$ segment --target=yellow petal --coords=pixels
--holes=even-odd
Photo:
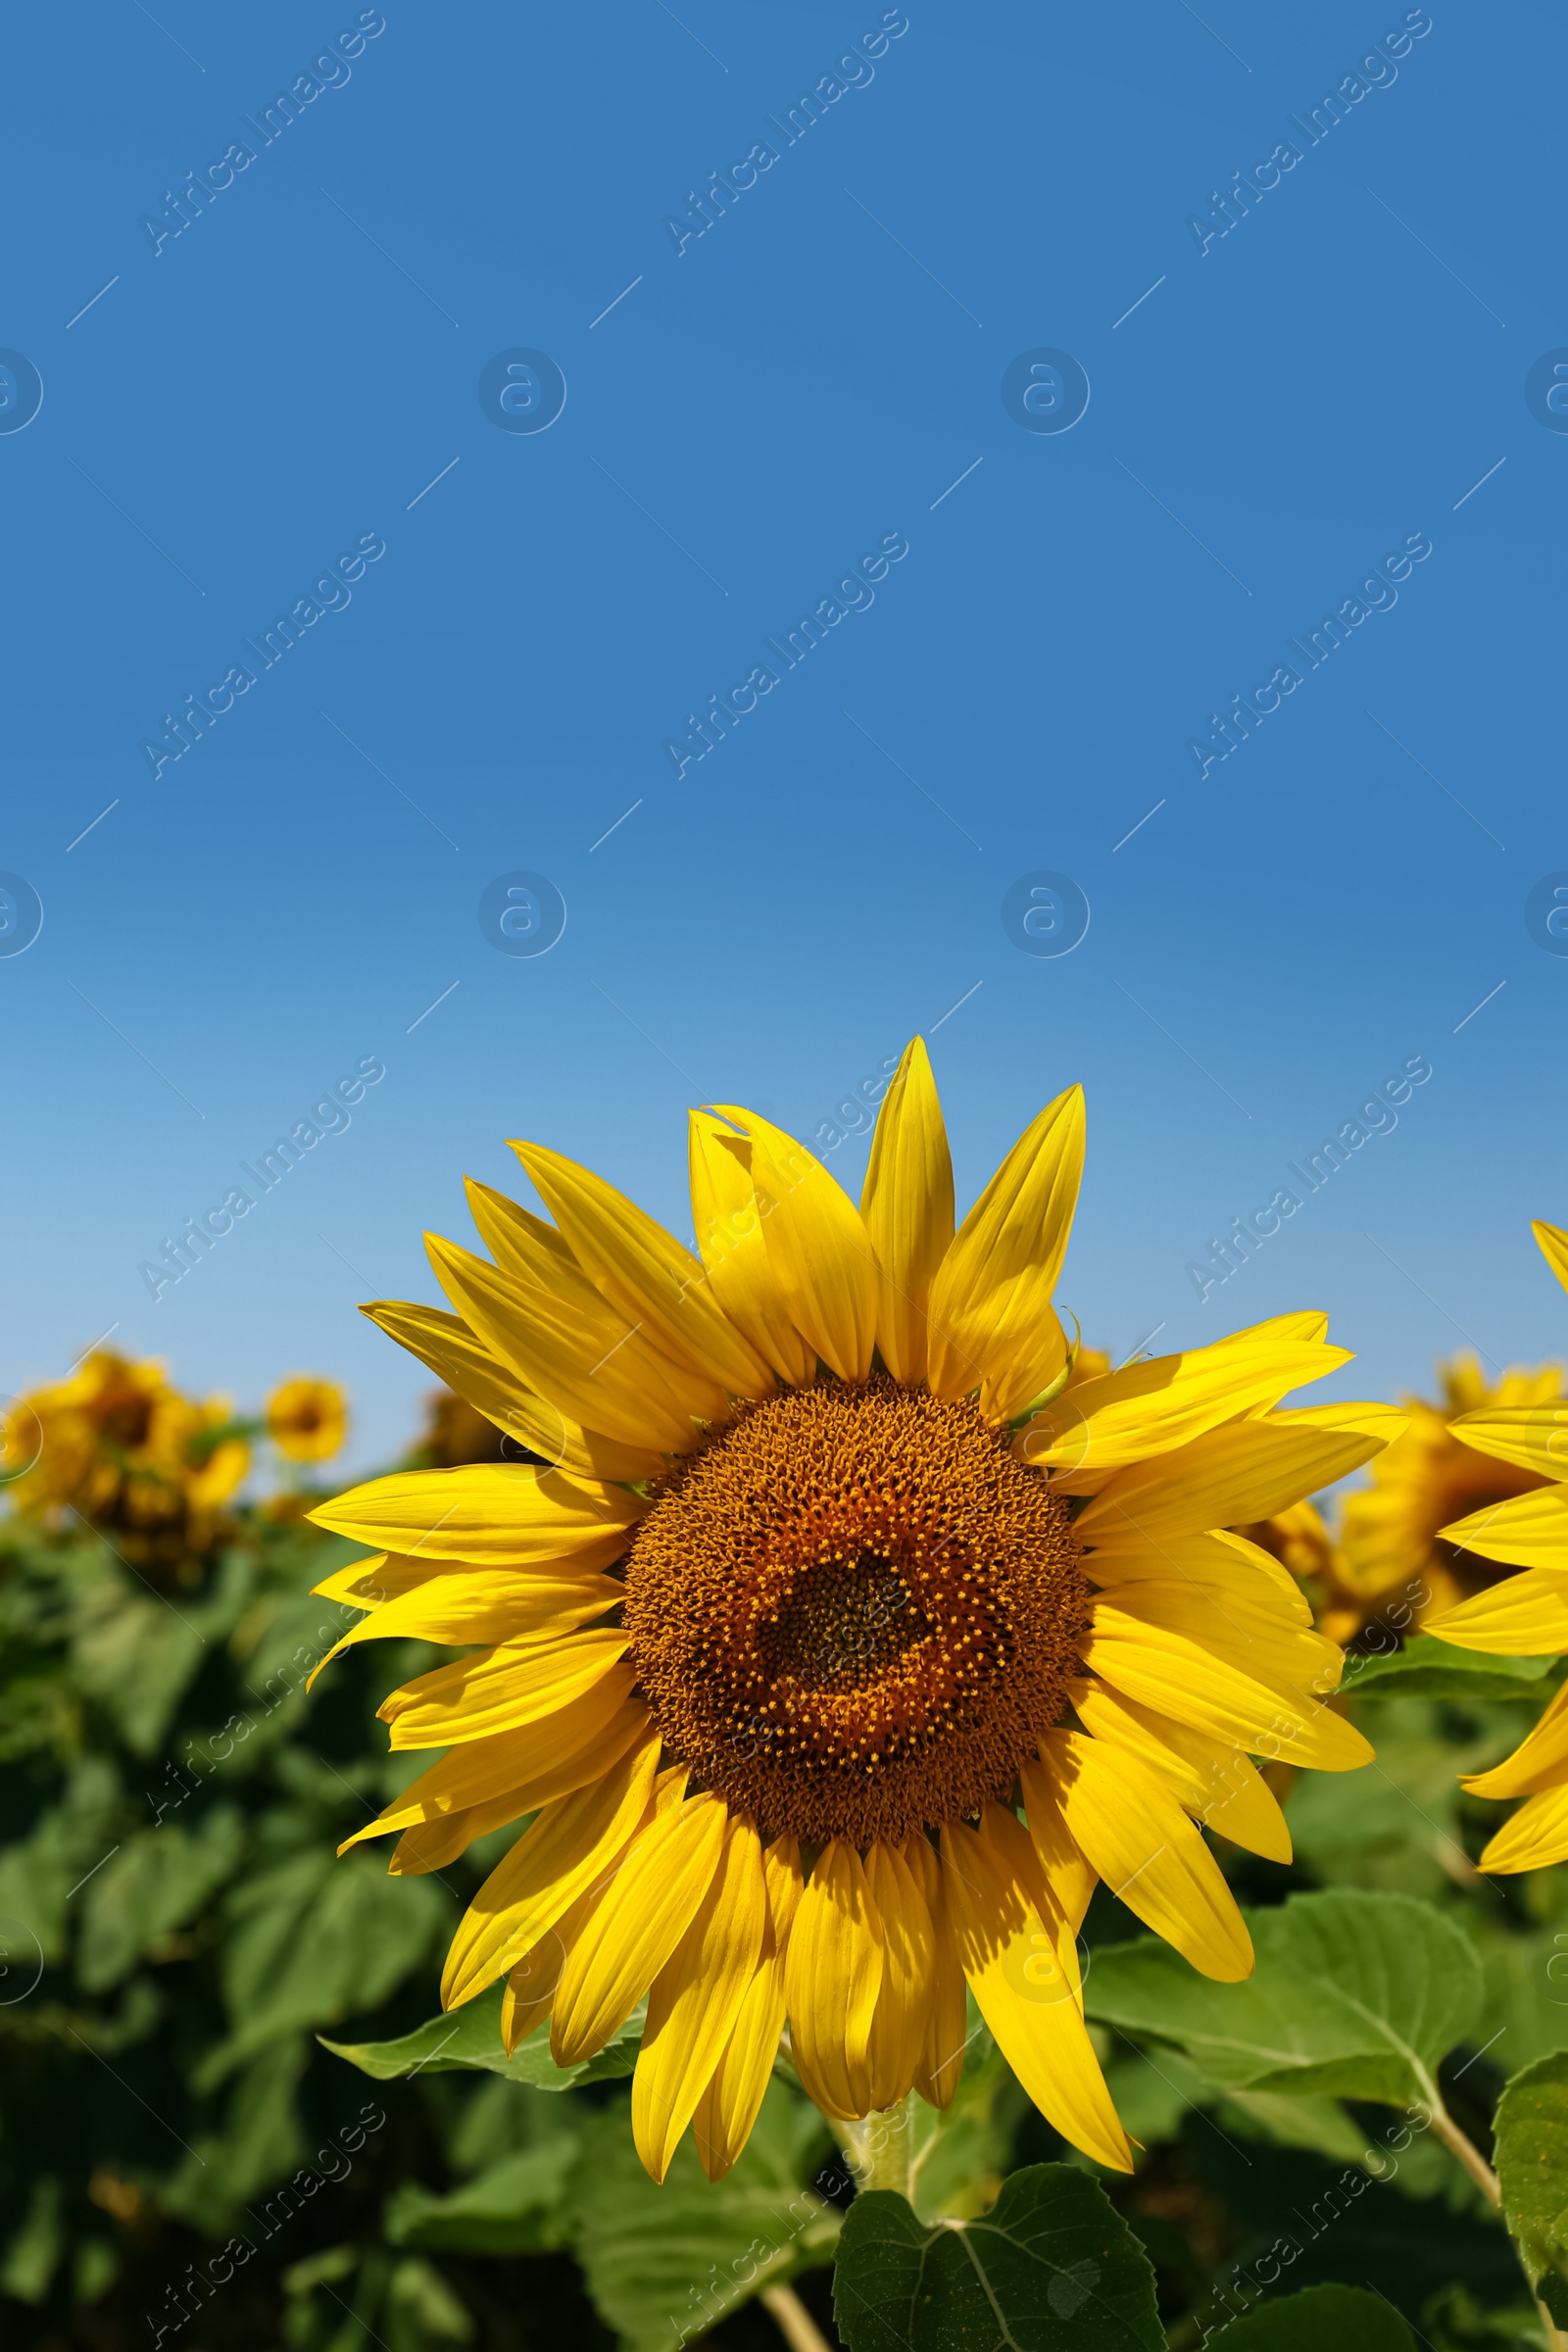
[[[1568,1685],[1558,1690],[1540,1718],[1511,1755],[1488,1772],[1464,1778],[1461,1785],[1472,1793],[1493,1798],[1505,1798],[1541,1792],[1568,1779]]]
[[[573,2065],[595,2054],[622,2025],[667,1962],[694,1919],[717,1868],[728,1816],[723,1801],[706,1792],[658,1817],[633,1842],[568,1954],[554,2004],[550,2049],[558,2066]]]
[[[1568,1857],[1568,1783],[1528,1797],[1483,1851],[1479,1867],[1483,1873],[1508,1874],[1547,1867]]]
[[[503,1996],[501,2034],[503,2045],[509,2058],[550,2013],[564,1962],[597,1898],[598,1887],[585,1890],[509,1972]]]
[[[955,1234],[953,1166],[926,1046],[918,1037],[907,1046],[880,1109],[861,1196],[860,1215],[880,1266],[877,1341],[883,1361],[895,1381],[913,1386],[924,1378],[928,1348],[928,1306],[932,1283]]]
[[[751,1170],[761,1215],[767,1261],[794,1325],[814,1351],[842,1378],[859,1381],[870,1371],[880,1283],[874,1251],[858,1213],[830,1175],[805,1147],[753,1112],[721,1103],[713,1107],[750,1137]]]
[[[925,1903],[932,1929],[931,1981],[924,2036],[914,2078],[914,2085],[925,2102],[940,2110],[949,2108],[956,2091],[968,2039],[965,1984],[945,1890],[943,1873],[935,1848],[922,1833],[914,1833],[900,1849]]]
[[[772,1841],[762,1859],[768,1917],[761,1952],[728,2039],[699,2102],[693,2120],[695,2142],[710,2180],[724,2178],[744,2149],[759,2113],[777,2055],[785,2015],[785,1952],[804,1886],[798,1840],[786,1835]]]
[[[475,1226],[498,1267],[529,1283],[549,1288],[561,1266],[581,1268],[567,1240],[560,1231],[505,1195],[471,1178],[465,1178],[465,1191]]]
[[[530,1284],[433,1235],[425,1236],[427,1254],[441,1287],[483,1343],[525,1384],[566,1416],[620,1442],[667,1453],[689,1450],[696,1441],[695,1417],[721,1419],[727,1406],[722,1390],[674,1365],[603,1298],[573,1264],[551,1264],[549,1283]]]
[[[1223,1876],[1196,1827],[1153,1771],[1129,1750],[1075,1732],[1050,1733],[1041,1742],[1041,1755],[1056,1772],[1069,1830],[1115,1896],[1203,1974],[1220,1982],[1238,1982],[1253,1972],[1251,1940]]]
[[[544,1807],[477,1892],[460,1924],[447,1956],[442,1984],[443,2007],[451,2008],[467,2001],[512,1968],[555,1927],[568,1908],[617,1861],[648,1816],[661,1743],[656,1733],[640,1740],[589,1786]]]
[[[959,1397],[980,1387],[982,1409],[1000,1419],[1011,1419],[1046,1389],[1065,1365],[1068,1346],[1051,1302],[1067,1244],[1081,1176],[1084,1145],[1083,1090],[1075,1086],[1047,1105],[1024,1133],[965,1219],[940,1267],[931,1294],[930,1387],[941,1397]]]
[[[523,1726],[558,1711],[612,1673],[630,1644],[631,1635],[615,1629],[592,1629],[561,1638],[522,1638],[466,1657],[423,1676],[390,1694],[377,1712],[391,1727],[390,1745],[397,1750],[462,1743]]]
[[[764,1360],[727,1319],[701,1262],[639,1206],[583,1166],[539,1146],[513,1144],[582,1269],[609,1302],[676,1361],[728,1392],[753,1397],[770,1393],[774,1383]]]
[[[624,1600],[624,1586],[601,1575],[573,1575],[544,1571],[487,1570],[426,1574],[416,1588],[374,1605],[370,1614],[344,1634],[307,1679],[308,1690],[324,1667],[346,1648],[370,1640],[405,1638],[453,1644],[497,1642],[531,1634],[570,1631]]]
[[[750,1142],[704,1111],[690,1113],[689,1161],[694,1233],[712,1291],[727,1317],[781,1379],[794,1386],[806,1385],[815,1377],[816,1355],[793,1325],[776,1272],[770,1265],[751,1172]]]
[[[760,1839],[752,1821],[731,1817],[713,1877],[686,1933],[652,1984],[644,2034],[633,2079],[631,2108],[634,2142],[647,2172],[661,2183],[734,2027],[761,1952],[767,1909]]]
[[[1543,1220],[1533,1220],[1531,1230],[1549,1266],[1564,1288],[1568,1290],[1568,1233]]]
[[[1099,1685],[1080,1683],[1070,1689],[1073,1705],[1086,1730],[1099,1740],[1130,1751],[1157,1775],[1176,1799],[1199,1823],[1252,1852],[1287,1865],[1293,1860],[1292,1840],[1282,1811],[1258,1772],[1244,1753]]]
[[[1107,1471],[1168,1451],[1259,1405],[1273,1404],[1288,1392],[1351,1360],[1348,1350],[1247,1332],[1205,1348],[1124,1365],[1120,1370],[1073,1386],[1024,1427],[1014,1447],[1020,1461],[1072,1481],[1062,1491],[1087,1491]]]
[[[1123,1616],[1182,1634],[1266,1686],[1321,1698],[1338,1690],[1346,1657],[1339,1645],[1285,1616],[1266,1587],[1255,1596],[1231,1586],[1210,1587],[1191,1579],[1138,1580],[1115,1589],[1114,1604]]]
[[[1292,1701],[1178,1633],[1140,1621],[1102,1601],[1083,1657],[1087,1667],[1120,1692],[1161,1714],[1177,1716],[1219,1741],[1266,1758],[1323,1770],[1354,1770],[1371,1760],[1374,1751],[1362,1736],[1323,1701]]]
[[[868,2107],[873,2113],[897,2106],[912,2086],[925,2050],[934,1974],[934,1934],[924,1894],[902,1852],[880,1841],[869,1848],[865,1864],[870,1895],[883,1929],[884,1970],[867,2046]]]
[[[622,1663],[567,1706],[521,1729],[458,1746],[419,1776],[373,1820],[344,1841],[340,1853],[368,1838],[407,1830],[509,1797],[514,1801],[505,1819],[518,1816],[576,1789],[595,1779],[645,1731],[650,1717],[645,1701],[634,1697],[635,1673]]]
[[[569,1560],[581,1571],[610,1565],[626,1550],[630,1531],[648,1507],[633,1494],[555,1471],[478,1463],[455,1468],[395,1473],[318,1504],[309,1515],[314,1522],[383,1551],[424,1557],[432,1566],[446,1559],[481,1566],[532,1567]]]
[[[1151,1580],[1183,1579],[1220,1593],[1228,1590],[1256,1603],[1267,1602],[1291,1623],[1308,1627],[1313,1623],[1310,1605],[1292,1572],[1260,1546],[1230,1530],[1215,1530],[1151,1543],[1135,1528],[1099,1527],[1084,1564],[1093,1582],[1110,1590]]]
[[[1559,1488],[1544,1488],[1490,1505],[1440,1531],[1444,1540],[1496,1561],[1529,1568],[1568,1568],[1568,1494]]]
[[[1058,1772],[1049,1757],[1024,1761],[1019,1773],[1029,1835],[1049,1890],[1074,1937],[1078,1935],[1100,1876],[1068,1825]]]
[[[1264,1519],[1312,1491],[1333,1483],[1380,1450],[1377,1439],[1311,1425],[1281,1427],[1271,1418],[1228,1423],[1166,1454],[1119,1470],[1082,1511],[1074,1526],[1085,1542],[1099,1542],[1101,1530],[1132,1529],[1152,1541]]]
[[[478,1839],[535,1810],[517,1790],[512,1790],[487,1802],[432,1817],[405,1830],[387,1865],[389,1875],[423,1875],[444,1869]],[[588,1777],[598,1778],[603,1751],[596,1751],[594,1770]]]
[[[808,2096],[827,2114],[842,2118],[862,2117],[869,2109],[868,2040],[884,1969],[883,1935],[863,1867],[853,1845],[835,1839],[822,1848],[802,1898],[786,1953],[786,1997],[793,2058]]]
[[[1552,1481],[1568,1480],[1568,1402],[1558,1401],[1511,1406],[1494,1404],[1456,1417],[1448,1425],[1451,1435],[1467,1446]]]
[[[1422,1630],[1457,1646],[1497,1655],[1539,1656],[1568,1649],[1568,1561],[1557,1569],[1528,1569],[1452,1608],[1424,1620]]]
[[[377,1301],[360,1310],[424,1364],[461,1396],[527,1450],[541,1454],[550,1464],[602,1480],[628,1482],[657,1476],[665,1466],[662,1456],[650,1447],[627,1446],[581,1427],[529,1389],[478,1340],[462,1319],[441,1310],[409,1302]]]
[[[949,1900],[960,1961],[981,2013],[1013,2072],[1039,2110],[1073,2145],[1111,2170],[1132,2171],[1131,2153],[1103,2081],[1073,1987],[1055,1947],[1060,1919],[1045,1917],[1040,1906],[1050,1898],[1020,1878],[1014,1857],[960,1822],[942,1829],[943,1883]]]
[[[1393,1444],[1408,1430],[1410,1414],[1380,1400],[1356,1400],[1299,1408],[1288,1408],[1269,1413],[1274,1426],[1293,1426],[1334,1429],[1376,1440],[1378,1449]]]

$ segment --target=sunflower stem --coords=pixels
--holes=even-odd
[[[776,2283],[761,2288],[760,2298],[774,2320],[792,2352],[829,2352],[827,2341],[795,2290],[787,2284]]]
[[[912,2126],[913,2096],[912,2090],[896,2106],[855,2122],[828,2117],[858,2192],[885,2188],[910,2199],[914,2154]]]

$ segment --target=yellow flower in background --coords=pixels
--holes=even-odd
[[[248,1472],[250,1450],[242,1438],[230,1434],[232,1400],[219,1396],[199,1403],[175,1391],[158,1361],[134,1362],[111,1349],[94,1349],[64,1382],[31,1392],[13,1405],[4,1422],[0,1447],[9,1501],[20,1514],[58,1530],[77,1521],[106,1534],[132,1565],[178,1569],[187,1574],[227,1529],[224,1507]]]
[[[267,1429],[271,1441],[287,1459],[301,1463],[312,1463],[329,1458],[341,1448],[347,1432],[347,1396],[342,1388],[323,1377],[297,1375],[283,1381],[268,1399],[266,1410]]]
[[[1387,1597],[1407,1597],[1419,1625],[1494,1584],[1502,1571],[1473,1551],[1460,1551],[1447,1535],[1448,1523],[1525,1494],[1545,1483],[1541,1471],[1520,1458],[1494,1456],[1470,1434],[1477,1415],[1509,1414],[1550,1404],[1562,1395],[1563,1367],[1556,1363],[1507,1370],[1495,1386],[1489,1386],[1474,1355],[1464,1354],[1439,1367],[1442,1402],[1405,1397],[1409,1428],[1370,1466],[1371,1485],[1347,1496],[1341,1525],[1338,1575],[1347,1592],[1369,1617]]]
[[[1083,2020],[1077,1934],[1099,1880],[1207,1975],[1235,1981],[1253,1965],[1247,1930],[1198,1824],[1284,1862],[1290,1836],[1251,1757],[1348,1771],[1372,1751],[1327,1702],[1343,1665],[1287,1572],[1229,1524],[1267,1517],[1365,1461],[1388,1438],[1389,1414],[1363,1406],[1278,1411],[1280,1396],[1347,1362],[1318,1313],[1289,1314],[1207,1348],[1080,1378],[1053,1299],[1080,1185],[1085,1116],[1077,1088],[1042,1110],[956,1233],[950,1153],[925,1048],[913,1042],[882,1105],[858,1208],[800,1144],[745,1108],[693,1112],[689,1137],[696,1257],[622,1194],[554,1151],[514,1146],[555,1223],[473,1182],[467,1198],[489,1258],[429,1237],[430,1259],[456,1312],[385,1301],[365,1310],[491,1421],[557,1467],[471,1466],[395,1474],[318,1507],[316,1520],[377,1549],[318,1589],[370,1610],[337,1646],[394,1635],[483,1647],[395,1691],[382,1708],[395,1750],[446,1749],[359,1838],[401,1832],[393,1871],[432,1871],[507,1821],[535,1814],[460,1923],[442,1984],[450,2008],[502,1980],[508,2047],[548,2018],[557,2062],[585,2060],[649,1997],[631,2110],[639,2154],[662,2180],[688,2126],[714,2180],[745,2147],[787,2020],[793,2064],[824,2113],[854,2120],[919,2093],[942,2106],[957,2085],[967,1984],[1019,2081],[1062,2134],[1107,2167],[1131,2162]]]
[[[1491,1501],[1441,1532],[1465,1559],[1478,1552],[1489,1571],[1483,1590],[1428,1622],[1425,1631],[1449,1643],[1490,1654],[1536,1656],[1568,1650],[1568,1406],[1554,1391],[1524,1400],[1494,1393],[1486,1404],[1454,1421],[1453,1434],[1477,1452],[1487,1476],[1504,1469],[1516,1478],[1500,1501]],[[1526,1798],[1481,1855],[1481,1870],[1505,1874],[1541,1868],[1568,1858],[1568,1690],[1567,1685],[1557,1692],[1515,1753],[1493,1770],[1464,1781],[1467,1790],[1490,1798]],[[1568,1289],[1568,1232],[1538,1221],[1532,1231],[1559,1281]]]

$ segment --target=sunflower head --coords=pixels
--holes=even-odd
[[[951,2100],[963,2045],[966,1984],[1021,2082],[1064,2135],[1107,2165],[1131,2161],[1084,2025],[1077,1936],[1099,1881],[1212,1977],[1250,1972],[1249,1936],[1201,1830],[1286,1860],[1290,1837],[1252,1759],[1348,1770],[1371,1752],[1329,1702],[1342,1663],[1278,1560],[1231,1528],[1269,1517],[1371,1456],[1388,1436],[1363,1407],[1281,1410],[1286,1394],[1347,1361],[1315,1313],[1281,1317],[1208,1348],[1112,1368],[1070,1341],[1054,1302],[1081,1177],[1085,1118],[1076,1088],[1047,1104],[959,1223],[946,1136],[925,1047],[911,1044],[882,1105],[858,1203],[787,1133],[735,1104],[693,1112],[688,1143],[695,1252],[595,1174],[542,1146],[515,1146],[547,1214],[469,1185],[483,1255],[431,1237],[427,1247],[449,1309],[382,1301],[365,1310],[541,1466],[483,1463],[395,1475],[318,1507],[317,1519],[376,1548],[319,1590],[369,1610],[338,1646],[395,1634],[480,1647],[393,1693],[383,1708],[395,1748],[446,1750],[360,1838],[401,1832],[394,1870],[431,1870],[503,1822],[534,1816],[458,1929],[443,1985],[450,2006],[504,1979],[508,2046],[546,2021],[558,2063],[588,2056],[648,1997],[632,2122],[644,2163],[661,2180],[688,2126],[714,2179],[745,2145],[786,2023],[793,2066],[826,2114],[851,2120],[918,2092]]]
[[[267,1431],[276,1448],[290,1461],[305,1464],[328,1459],[342,1447],[347,1430],[347,1396],[342,1387],[320,1376],[294,1375],[282,1382],[268,1398],[266,1409]]]

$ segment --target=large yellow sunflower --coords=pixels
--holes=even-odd
[[[1452,1423],[1453,1434],[1487,1458],[1489,1473],[1501,1464],[1517,1477],[1504,1495],[1441,1531],[1461,1555],[1480,1553],[1485,1563],[1501,1562],[1488,1588],[1427,1622],[1425,1631],[1457,1646],[1499,1655],[1542,1655],[1568,1650],[1568,1404],[1553,1393],[1531,1401],[1492,1401]],[[1480,1860],[1483,1871],[1506,1874],[1541,1868],[1568,1858],[1568,1691],[1560,1689],[1516,1752],[1493,1770],[1464,1781],[1467,1789],[1487,1797],[1526,1799],[1489,1843]],[[1532,1231],[1554,1273],[1568,1289],[1568,1232],[1538,1221]]]
[[[1280,1396],[1347,1361],[1316,1313],[1281,1317],[1213,1346],[1068,1384],[1075,1357],[1052,1302],[1079,1186],[1085,1124],[1077,1088],[1042,1110],[956,1233],[951,1162],[928,1056],[915,1040],[883,1102],[858,1209],[801,1145],[744,1108],[692,1113],[689,1161],[698,1257],[600,1178],[542,1147],[515,1145],[554,1224],[476,1184],[467,1193],[489,1259],[432,1238],[429,1255],[456,1313],[388,1302],[365,1310],[493,1420],[556,1467],[474,1466],[393,1475],[319,1507],[318,1520],[379,1549],[319,1589],[372,1609],[338,1644],[393,1634],[486,1646],[397,1690],[382,1708],[395,1749],[447,1749],[360,1838],[401,1832],[394,1871],[436,1869],[488,1830],[534,1814],[457,1930],[442,1989],[452,2007],[503,1978],[509,2047],[546,2017],[558,2063],[586,2059],[648,1998],[631,2112],[642,2161],[661,2180],[688,2125],[715,2180],[745,2146],[785,2027],[802,2082],[835,2119],[954,2095],[965,2035],[965,1981],[1020,2082],[1062,2135],[1107,2167],[1131,2162],[1084,2023],[1076,1938],[1098,1880],[1210,1977],[1245,1978],[1250,1941],[1199,1822],[1270,1858],[1290,1859],[1285,1824],[1250,1756],[1348,1771],[1372,1751],[1327,1702],[1342,1666],[1286,1571],[1227,1525],[1265,1517],[1364,1461],[1388,1437],[1388,1415],[1365,1406],[1276,1411]]]

